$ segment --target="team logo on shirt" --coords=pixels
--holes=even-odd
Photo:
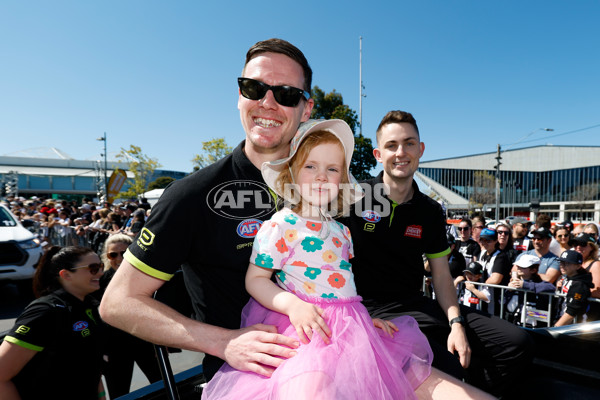
[[[83,330],[87,329],[89,325],[88,324],[86,321],[79,321],[73,324],[73,330],[77,332],[83,331]]]
[[[262,221],[255,219],[246,219],[240,223],[237,227],[237,233],[240,237],[245,238],[254,238],[262,225]]]
[[[371,223],[376,223],[380,221],[381,217],[379,213],[373,210],[364,210],[361,215],[364,220]]]
[[[18,327],[15,332],[19,334],[27,334],[30,330],[30,328],[24,325],[22,325]]]
[[[416,238],[421,239],[422,237],[422,226],[416,225],[411,225],[407,227],[405,231],[404,236]]]
[[[251,218],[258,218],[263,217],[274,211],[275,207],[274,199],[268,187],[264,183],[247,180],[236,180],[222,183],[212,188],[206,197],[206,201],[209,208],[218,215],[230,219],[243,220]]]

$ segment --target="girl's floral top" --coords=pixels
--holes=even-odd
[[[288,208],[284,208],[263,224],[254,241],[251,262],[260,267],[277,270],[276,279],[279,286],[290,292],[327,298],[339,298],[356,296],[356,289],[349,259],[354,256],[349,228],[336,221],[328,221],[329,229],[321,226],[321,222],[305,219]],[[328,237],[321,237],[324,233],[328,233]]]

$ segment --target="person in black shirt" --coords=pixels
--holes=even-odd
[[[277,333],[275,327],[259,324],[240,330],[241,310],[250,297],[245,289],[244,280],[250,258],[253,240],[263,221],[268,220],[275,210],[275,204],[260,172],[262,163],[283,158],[289,154],[290,142],[301,122],[309,120],[314,101],[310,97],[312,71],[302,52],[290,43],[280,39],[270,39],[254,44],[246,55],[246,63],[238,82],[239,90],[238,107],[246,139],[230,154],[219,161],[182,179],[172,182],[165,190],[135,241],[125,254],[123,262],[107,288],[100,307],[101,315],[108,323],[153,343],[206,353],[203,363],[204,373],[209,380],[225,360],[235,368],[270,376],[274,368],[293,355],[298,344],[295,340]],[[183,276],[192,302],[194,320],[151,298],[152,294],[172,278],[178,269],[183,269]]]
[[[98,257],[90,248],[68,247],[62,248],[54,246],[46,252],[37,269],[34,278],[34,292],[39,298],[28,305],[0,345],[0,398],[7,399],[37,400],[48,398],[66,400],[101,400],[105,398],[101,377],[103,362],[103,325],[97,311],[98,302],[90,294],[99,289],[99,279],[102,274],[102,266]]]
[[[460,240],[456,241],[456,246],[458,250],[464,257],[467,264],[473,261],[477,261],[479,257],[481,250],[479,244],[471,238],[472,232],[472,221],[467,218],[463,218],[459,223],[457,228],[459,235]]]
[[[528,335],[507,322],[464,306],[459,308],[455,289],[450,275],[447,256],[450,251],[446,237],[445,222],[439,203],[422,193],[413,178],[424,150],[424,145],[420,140],[416,122],[411,114],[401,111],[391,111],[384,117],[377,131],[377,147],[374,151],[375,158],[383,165],[383,171],[375,178],[362,182],[366,196],[348,217],[340,220],[351,229],[355,252],[352,264],[358,293],[373,318],[391,319],[400,315],[412,315],[429,340],[434,352],[434,366],[455,376],[465,376],[463,368],[468,368],[468,381],[493,393],[500,393],[517,388],[519,380],[532,358],[532,342]],[[422,292],[424,272],[423,253],[429,261],[437,300],[425,297]]]

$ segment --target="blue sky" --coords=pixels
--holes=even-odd
[[[363,100],[363,135],[373,138],[378,122],[389,109],[412,111],[417,119],[426,148],[423,161],[495,151],[498,143],[508,146],[533,133],[513,148],[544,144],[600,146],[600,2],[591,0],[501,1],[343,1],[263,2],[139,1],[22,1],[0,0],[0,155],[14,155],[25,150],[53,146],[78,159],[98,159],[103,147],[96,139],[106,132],[109,156],[135,143],[149,156],[157,158],[165,169],[191,171],[193,157],[201,150],[201,142],[223,136],[232,147],[244,138],[237,108],[237,83],[247,49],[257,41],[277,36],[296,44],[306,55],[314,71],[313,84],[328,92],[335,89],[356,112],[359,108],[359,36],[363,36],[363,81],[367,97]],[[553,128],[551,133],[537,128]]]

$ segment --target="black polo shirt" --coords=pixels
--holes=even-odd
[[[358,293],[366,300],[374,300],[378,302],[401,302],[422,296],[424,269],[423,254],[430,258],[446,257],[450,252],[446,236],[446,225],[441,206],[435,201],[419,191],[417,184],[413,181],[414,196],[408,201],[398,205],[384,194],[383,171],[379,176],[361,183],[365,191],[365,197],[356,205],[349,216],[340,220],[349,227],[353,238],[355,257],[351,260]]]
[[[275,202],[258,169],[252,164],[243,151],[244,141],[233,152],[219,161],[182,179],[171,183],[153,208],[151,214],[137,238],[125,254],[125,259],[145,273],[162,280],[169,280],[178,269],[182,269],[195,314],[195,318],[212,325],[233,329],[240,328],[241,310],[250,298],[245,288],[245,275],[249,262],[254,238],[263,222],[271,217],[275,209]]]

